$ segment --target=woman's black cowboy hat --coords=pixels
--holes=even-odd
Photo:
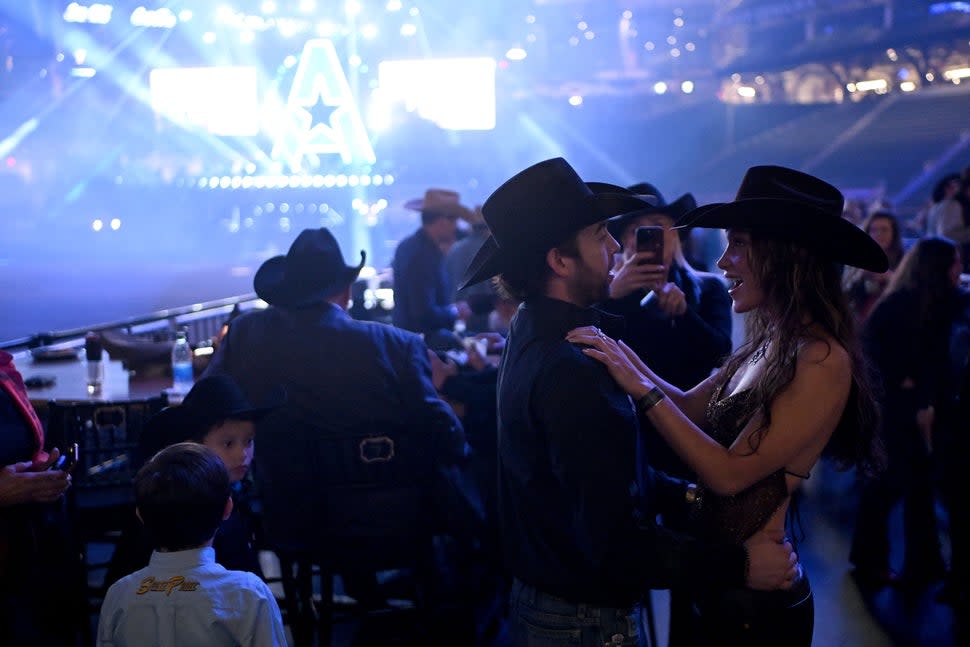
[[[358,266],[345,266],[339,245],[330,231],[325,228],[303,230],[292,244],[287,254],[273,257],[263,263],[254,275],[254,289],[259,297],[270,304],[286,307],[298,307],[322,302],[356,280],[365,262],[366,254],[361,250],[361,260]]]
[[[260,406],[253,406],[235,381],[226,375],[212,375],[200,379],[185,396],[181,404],[164,408],[151,418],[141,436],[140,447],[142,458],[146,460],[169,445],[187,441],[200,441],[212,426],[226,420],[258,420],[280,407],[285,399],[282,389],[274,392],[267,403]]]
[[[818,178],[796,170],[777,166],[756,166],[748,169],[733,202],[704,205],[684,215],[677,223],[677,227],[732,228],[752,231],[777,240],[793,243],[843,264],[881,273],[889,269],[889,261],[884,251],[869,235],[842,217],[844,197],[838,189]]]
[[[534,165],[513,176],[492,193],[482,206],[482,213],[491,233],[481,246],[463,276],[461,287],[466,287],[502,273],[519,259],[538,253],[545,253],[583,228],[626,212],[644,208],[648,202],[619,187],[621,193],[593,191],[563,158],[554,158]]]

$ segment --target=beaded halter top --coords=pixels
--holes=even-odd
[[[699,530],[705,536],[739,544],[743,542],[763,527],[789,496],[784,469],[780,469],[733,496],[718,496],[701,485],[703,503],[698,516]],[[724,383],[715,390],[707,409],[708,434],[725,448],[732,445],[758,408],[751,396],[753,392],[744,390],[722,398],[724,388]]]

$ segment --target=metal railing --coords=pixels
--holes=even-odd
[[[87,332],[98,332],[108,330],[121,330],[135,336],[156,336],[162,330],[174,331],[180,327],[187,327],[190,341],[196,342],[214,337],[234,308],[249,309],[262,303],[254,293],[156,311],[149,314],[72,329],[46,332],[0,342],[0,348],[9,352],[52,346],[82,346]]]

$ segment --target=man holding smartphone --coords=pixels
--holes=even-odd
[[[618,217],[610,222],[610,231],[624,248],[614,268],[615,277],[610,287],[610,299],[601,305],[605,311],[624,317],[627,323],[621,338],[666,380],[682,389],[688,389],[704,380],[731,350],[732,302],[720,277],[695,270],[684,257],[679,236],[673,223],[696,206],[693,195],[687,194],[667,205],[656,188],[646,182],[629,188],[638,193],[649,193],[658,197],[658,205]],[[654,430],[644,434],[643,452],[655,468],[681,478],[692,479],[692,473]],[[691,602],[677,591],[671,592],[670,646],[691,644]],[[676,521],[665,519],[665,523],[676,525]]]

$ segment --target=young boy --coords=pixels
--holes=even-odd
[[[200,379],[189,392],[180,405],[168,407],[152,417],[139,440],[138,457],[148,459],[164,448],[177,443],[190,441],[205,445],[221,458],[229,474],[234,504],[232,515],[220,527],[213,545],[218,563],[231,570],[242,570],[262,575],[253,539],[256,523],[251,512],[248,483],[245,479],[253,458],[256,422],[276,409],[283,396],[278,393],[271,403],[257,407],[252,405],[237,384],[229,376],[217,375]],[[105,579],[106,586],[148,564],[152,549],[143,526],[133,515],[127,521],[112,557]]]
[[[135,476],[135,496],[138,516],[151,536],[154,549],[148,566],[121,579],[109,588],[102,608],[98,629],[98,647],[150,645],[181,647],[228,645],[286,647],[287,643],[278,606],[268,586],[253,573],[228,570],[215,562],[212,544],[217,528],[231,514],[230,479],[223,461],[204,445],[187,442],[169,446],[153,457]]]

